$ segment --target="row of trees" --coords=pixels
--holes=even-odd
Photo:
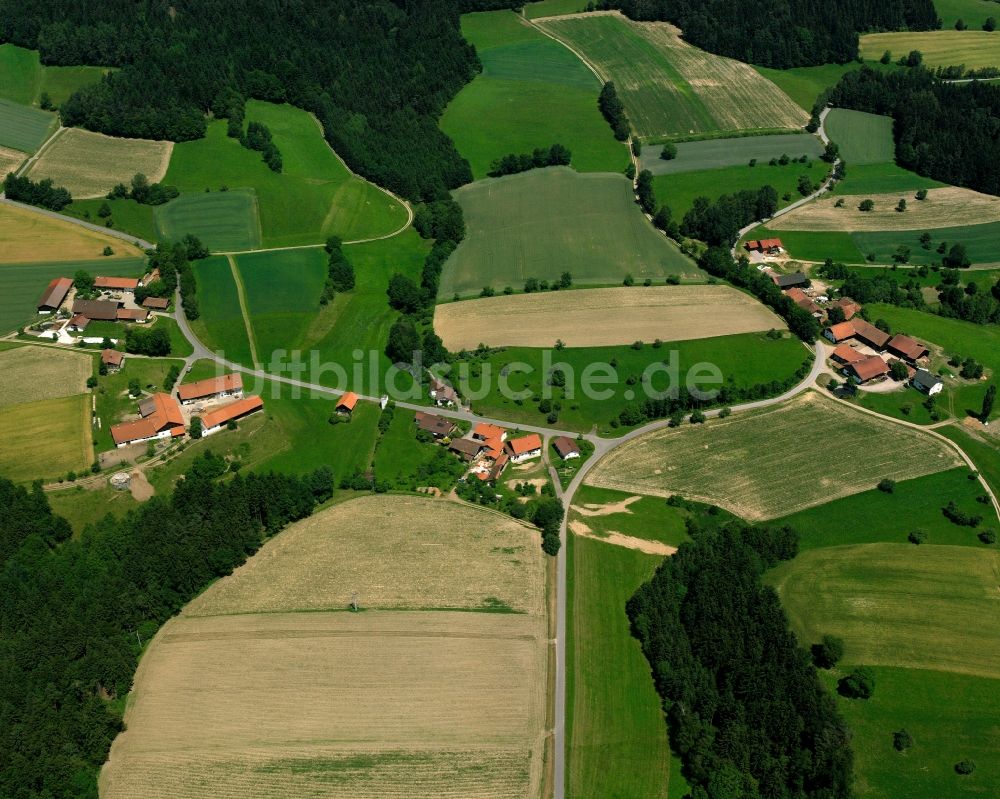
[[[141,204],[152,205],[161,205],[179,196],[179,190],[175,187],[156,182],[150,183],[147,177],[141,173],[136,173],[128,186],[122,183],[117,184],[106,196],[108,200],[121,199],[131,199]]]
[[[816,107],[829,102],[839,106],[893,117],[897,161],[900,165],[949,184],[967,187],[991,194],[1000,194],[1000,159],[989,156],[1000,148],[1000,133],[995,122],[1000,115],[1000,86],[982,82],[959,84],[943,82],[923,67],[887,72],[863,67],[844,75],[834,88],[820,96]]]
[[[0,774],[0,795],[7,797],[97,797],[96,775],[123,723],[107,700],[124,698],[131,685],[139,653],[137,639],[147,643],[159,626],[206,586],[243,562],[264,540],[290,522],[305,517],[332,495],[332,473],[327,466],[303,477],[268,474],[218,480],[228,467],[225,459],[207,454],[196,459],[171,496],[157,496],[121,520],[107,515],[76,539],[69,539],[69,524],[53,515],[40,485],[28,491],[0,478],[0,701],[0,749],[5,755]]]
[[[532,153],[516,154],[509,154],[493,161],[488,174],[493,177],[514,174],[548,166],[569,165],[571,161],[571,151],[562,145],[557,143],[547,148],[536,148]]]
[[[335,297],[338,292],[347,292],[353,290],[355,286],[355,273],[353,265],[347,257],[343,250],[343,242],[339,237],[333,236],[327,239],[325,250],[329,254],[328,265],[328,274],[320,300],[321,305],[326,305]]]
[[[59,211],[72,202],[72,196],[67,189],[55,186],[52,180],[47,178],[36,183],[27,177],[18,177],[13,173],[9,173],[4,180],[4,193],[8,199],[44,208],[55,211]]]
[[[245,148],[261,152],[265,164],[274,172],[281,173],[283,168],[283,161],[280,151],[273,141],[271,131],[263,122],[250,121],[246,131],[240,135],[239,141]]]
[[[796,555],[798,544],[797,534],[789,528],[758,528],[733,520],[716,531],[692,529],[693,541],[683,544],[673,557],[665,559],[650,581],[639,588],[626,605],[633,632],[640,641],[664,707],[671,747],[681,758],[683,773],[697,799],[765,796],[774,799],[841,799],[849,796],[853,762],[847,726],[837,712],[833,698],[824,689],[807,652],[799,646],[775,591],[761,583],[764,570]]]
[[[447,103],[481,69],[473,47],[463,40],[459,25],[460,4],[445,0],[405,4],[384,0],[288,0],[277,14],[269,0],[246,0],[234,14],[229,0],[201,0],[192,8],[115,0],[0,0],[0,40],[40,50],[43,63],[65,65],[88,64],[119,67],[99,82],[75,93],[60,107],[64,123],[114,135],[183,141],[204,137],[207,112],[221,105],[232,108],[232,94],[278,103],[287,102],[315,113],[331,144],[355,171],[413,200],[439,199],[449,190],[471,180],[471,169],[436,123]]]
[[[614,137],[620,141],[626,141],[630,134],[630,125],[623,105],[618,96],[613,82],[607,82],[603,86],[598,99],[599,108],[611,127]]]
[[[841,0],[835,4],[812,2],[808,0],[745,0],[738,2],[722,0],[605,0],[598,7],[620,8],[629,17],[639,20],[662,20],[674,23],[683,30],[685,39],[703,49],[751,63],[777,68],[847,62],[854,59],[858,52],[858,33],[876,30],[927,30],[940,28],[940,24],[932,0],[902,0],[890,3],[871,3],[866,0]]]

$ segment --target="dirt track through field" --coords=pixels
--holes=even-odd
[[[873,195],[827,195],[770,221],[768,227],[775,230],[848,231],[922,230],[1000,221],[1000,198],[963,188],[950,187],[928,190],[926,200],[916,200],[914,191]],[[860,202],[867,199],[873,200],[875,207],[871,212],[859,211]],[[906,199],[906,210],[902,212],[895,210],[900,199]],[[835,206],[842,199],[842,207]]]
[[[435,329],[449,350],[473,349],[482,343],[492,346],[551,347],[558,339],[572,347],[627,345],[637,340],[677,341],[785,328],[782,320],[753,298],[728,286],[718,285],[683,285],[672,286],[590,289],[567,292],[544,292],[477,299],[440,305],[435,309]]]

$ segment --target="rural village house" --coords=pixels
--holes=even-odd
[[[925,369],[917,369],[911,381],[912,386],[918,390],[932,396],[939,393],[943,390],[943,380],[938,376]]]
[[[465,438],[455,438],[449,446],[450,451],[458,455],[467,462],[470,462],[477,458],[484,449],[484,445],[481,441]]]
[[[216,433],[231,422],[241,419],[263,408],[263,400],[255,395],[235,401],[202,416],[202,437]]]
[[[443,407],[453,407],[461,403],[458,395],[454,388],[436,377],[432,376],[430,380],[430,397],[434,400],[436,405]]]
[[[834,350],[830,356],[833,360],[843,365],[849,365],[863,360],[866,356],[846,343],[840,343]]]
[[[73,283],[72,279],[64,277],[60,277],[52,280],[41,297],[37,307],[38,312],[45,314],[51,313],[60,307],[72,287]]]
[[[506,440],[507,436],[507,431],[500,427],[487,423],[477,423],[473,429],[472,434],[472,438],[477,440],[484,441],[498,438],[501,442]]]
[[[543,445],[541,437],[535,433],[506,441],[506,450],[512,462],[517,463],[541,456]]]
[[[451,435],[455,429],[455,424],[446,418],[433,414],[417,411],[415,414],[415,419],[418,429],[428,432],[437,439],[443,438]]]
[[[783,249],[781,240],[776,238],[771,239],[755,240],[748,240],[745,245],[745,249],[751,252],[759,252],[763,254],[779,254]]]
[[[823,313],[819,306],[799,287],[792,287],[785,292],[787,296],[795,302],[799,306],[814,316],[821,317]]]
[[[238,373],[231,373],[222,376],[206,379],[192,383],[184,384],[178,387],[178,396],[182,404],[190,404],[200,401],[230,397],[243,397],[243,385],[242,376]]]
[[[833,343],[838,343],[851,338],[855,338],[872,348],[879,351],[884,350],[891,336],[863,319],[857,318],[852,320],[836,324],[824,330],[824,336]]]
[[[102,350],[101,357],[101,361],[108,369],[108,371],[113,373],[119,371],[123,366],[125,358],[124,354],[116,350],[107,348]]]
[[[560,457],[564,461],[573,458],[577,458],[581,457],[581,451],[576,441],[566,436],[558,436],[553,441],[553,446]]]
[[[184,432],[184,419],[179,405],[172,397],[164,393],[157,393],[139,403],[140,419],[111,426],[111,434],[118,448],[144,441],[182,436]]]
[[[83,332],[89,324],[90,320],[85,316],[81,314],[77,314],[70,319],[66,326],[69,331]]]

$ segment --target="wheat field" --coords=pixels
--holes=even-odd
[[[0,264],[18,264],[40,262],[76,261],[101,258],[104,247],[111,246],[116,258],[143,256],[142,251],[123,240],[83,228],[77,225],[48,217],[33,211],[9,205],[0,205]]]
[[[571,348],[630,344],[635,341],[677,341],[786,328],[783,321],[755,299],[726,285],[685,285],[675,286],[604,288],[501,296],[437,305],[433,326],[449,350],[473,349],[481,343],[498,346],[552,347],[558,338]]]
[[[597,464],[585,481],[587,485],[656,496],[680,495],[693,500],[718,505],[750,521],[774,518],[875,487],[881,479],[906,480],[961,465],[954,451],[943,442],[923,432],[876,418],[811,390],[787,402],[758,411],[737,414],[702,424],[660,429],[633,440],[611,452]]]
[[[166,173],[173,147],[173,142],[113,137],[77,128],[69,128],[60,133],[27,172],[34,181],[49,177],[56,185],[66,187],[76,199],[103,197],[118,183],[128,183],[136,173],[142,173],[152,182],[159,182]]]
[[[499,514],[443,499],[375,495],[334,506],[278,535],[242,568],[217,583],[160,630],[141,661],[126,713],[127,731],[117,738],[101,775],[101,795],[107,799],[178,799],[299,797],[333,799],[465,797],[510,799],[541,796],[543,773],[542,753],[547,702],[547,634],[542,556],[537,533]],[[519,606],[524,612],[480,612],[485,607]],[[355,588],[362,608],[357,614],[346,609]],[[448,604],[453,610],[419,610]]]
[[[9,173],[14,171],[28,156],[23,152],[9,148],[4,147],[0,147],[0,180]]]
[[[888,194],[862,195],[827,195],[768,222],[768,227],[774,230],[831,231],[868,232],[894,230],[924,230],[1000,221],[1000,198],[963,188],[948,187],[928,190],[926,200],[917,200],[913,191]],[[860,202],[870,198],[874,203],[874,210],[865,212],[859,210]],[[906,199],[906,211],[898,212],[896,208],[900,199]],[[842,200],[842,207],[835,205]]]

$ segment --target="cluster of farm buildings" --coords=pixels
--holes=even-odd
[[[73,279],[65,277],[54,278],[49,284],[38,301],[37,310],[40,315],[50,315],[65,311],[69,317],[63,326],[67,332],[84,332],[91,321],[102,321],[146,323],[152,311],[165,311],[170,306],[167,298],[147,297],[140,303],[135,302],[134,294],[136,290],[159,279],[158,271],[154,270],[140,279],[123,277],[97,276],[94,280],[94,288],[99,294],[99,299],[79,299],[75,296]]]
[[[249,415],[263,409],[263,402],[259,396],[244,396],[241,375],[233,373],[178,386],[173,394],[158,392],[139,400],[136,418],[111,426],[111,435],[117,447],[122,448],[134,444],[164,439],[173,439],[181,437],[190,430],[191,420],[197,416],[201,421],[201,436],[208,436]],[[124,363],[124,356],[115,350],[103,350],[101,359],[109,368],[120,369]]]

